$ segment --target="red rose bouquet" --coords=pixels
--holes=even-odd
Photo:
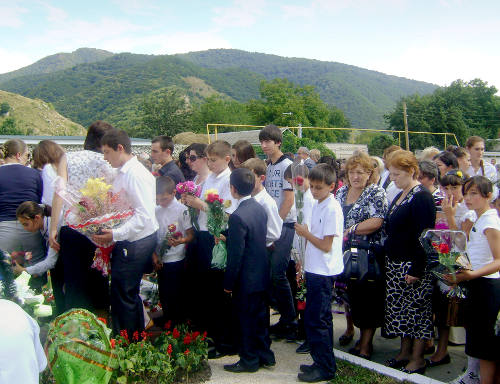
[[[226,229],[228,219],[228,215],[225,213],[225,209],[229,207],[232,201],[228,200],[224,201],[219,195],[217,189],[208,189],[205,194],[205,201],[208,207],[207,214],[207,226],[209,233],[216,237],[220,237],[222,231]],[[223,241],[219,241],[214,247],[212,253],[212,259],[211,264],[214,269],[225,269],[227,262],[227,252],[225,244]]]

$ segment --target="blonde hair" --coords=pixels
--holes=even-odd
[[[258,176],[266,175],[266,171],[267,169],[265,161],[261,159],[257,158],[252,158],[247,160],[243,163],[241,165],[242,168],[246,168],[252,171]]]
[[[6,159],[10,157],[14,157],[19,153],[24,154],[25,150],[26,152],[27,147],[26,143],[22,140],[18,139],[10,139],[5,142],[1,147],[0,153],[2,158]]]
[[[347,177],[347,183],[350,187],[350,181],[348,176],[348,172],[353,169],[359,166],[366,172],[370,174],[369,178],[366,185],[374,184],[377,180],[376,179],[377,174],[374,171],[375,168],[374,161],[369,155],[364,152],[358,151],[353,155],[349,158],[347,160],[345,164],[345,170]]]
[[[439,149],[433,146],[431,146],[423,149],[418,156],[418,159],[419,161],[424,160],[432,160],[435,156],[441,152]]]
[[[419,173],[419,169],[418,162],[415,156],[412,152],[404,150],[399,150],[394,152],[389,156],[387,160],[389,168],[391,166],[397,168],[406,172],[410,173],[414,170],[413,179],[417,179]]]
[[[321,154],[320,150],[316,149],[311,149],[309,155],[311,159],[317,163],[320,160]]]
[[[207,146],[206,151],[207,155],[214,155],[218,157],[223,158],[227,156],[231,156],[231,145],[227,142],[222,140],[218,140],[213,142]]]

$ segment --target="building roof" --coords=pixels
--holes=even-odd
[[[13,139],[19,139],[23,140],[26,144],[30,145],[34,145],[38,144],[41,140],[51,140],[63,146],[66,145],[79,145],[83,146],[85,140],[85,136],[33,136],[11,135],[0,135],[0,144],[2,144],[8,140]],[[132,146],[151,146],[151,140],[139,138],[131,138]]]
[[[230,144],[233,145],[236,141],[241,140],[245,140],[249,142],[253,145],[260,145],[259,136],[260,130],[246,130],[244,131],[226,132],[218,133],[216,139],[214,134],[210,134],[210,138],[211,142],[218,140],[222,140],[226,141]],[[279,128],[283,132],[290,128]]]

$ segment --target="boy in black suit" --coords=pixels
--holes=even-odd
[[[227,265],[224,278],[224,291],[233,295],[233,301],[239,328],[238,343],[240,360],[235,364],[223,366],[225,370],[236,373],[245,372],[254,372],[263,366],[269,367],[275,365],[274,353],[270,349],[271,341],[269,337],[269,313],[267,303],[267,293],[270,282],[270,264],[266,253],[267,215],[263,207],[251,197],[251,193],[254,188],[255,176],[249,169],[240,168],[233,171],[230,177],[230,187],[232,196],[238,200],[236,210],[230,215],[227,240]]]

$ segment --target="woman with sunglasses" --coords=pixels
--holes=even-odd
[[[208,168],[208,160],[205,152],[208,144],[194,143],[189,146],[190,149],[186,157],[186,162],[190,167],[196,174],[193,181],[197,185],[202,186],[204,182],[207,178],[211,171]]]

